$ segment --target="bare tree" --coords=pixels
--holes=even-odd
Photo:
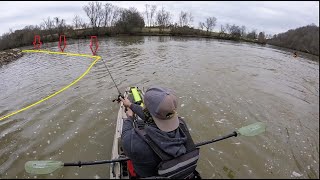
[[[220,27],[220,33],[225,33],[226,29],[222,24]]]
[[[191,25],[193,22],[194,18],[191,12],[190,11],[188,15],[190,16],[188,16],[189,18],[188,26],[193,26]],[[190,24],[189,25],[189,23],[190,23]]]
[[[240,29],[241,31],[241,37],[245,37],[246,35],[246,28],[243,24]]]
[[[187,18],[187,12],[181,11],[179,15],[179,26],[182,27],[186,25],[188,21]]]
[[[54,27],[54,22],[55,21],[51,20],[51,17],[47,17],[49,18],[43,20],[43,21],[45,28],[45,29],[50,30],[48,29],[53,29]]]
[[[150,16],[151,25],[154,26],[154,18],[157,7],[156,5],[152,5],[151,7]]]
[[[63,19],[58,18],[60,17],[54,17],[55,24],[55,28],[59,37],[61,35],[67,30],[67,26],[65,20]]]
[[[81,27],[83,23],[83,21],[80,16],[76,15],[75,15],[73,19],[73,25],[75,29],[77,29],[81,28]]]
[[[90,21],[90,24],[93,29],[94,30],[98,30],[100,26],[101,25],[104,18],[104,14],[102,6],[102,3],[98,2],[89,2],[89,4],[83,7],[83,9],[85,12]]]
[[[117,21],[119,20],[121,12],[122,12],[121,8],[117,7],[118,6],[113,6],[113,11],[111,21],[110,26],[114,26]]]
[[[226,28],[222,25],[221,24],[220,29],[219,36],[221,37],[225,37],[226,35]]]
[[[43,20],[44,29],[47,30],[48,30],[49,34],[50,34],[51,38],[53,38],[54,28],[54,20],[50,20],[52,19],[49,17],[48,18]]]
[[[44,22],[41,22],[43,23],[39,23],[41,24],[39,25],[41,30],[45,30],[46,28],[46,26]]]
[[[231,26],[227,23],[225,26],[225,31],[226,33],[230,33],[230,28]]]
[[[102,26],[104,18],[105,18],[103,10],[102,3],[96,2],[97,14],[98,19],[97,17],[98,24],[97,25],[97,29]]]
[[[266,34],[266,39],[270,39],[274,36],[272,34]]]
[[[83,29],[85,29],[89,28],[89,25],[87,23],[83,22],[81,25],[82,30]]]
[[[96,26],[97,17],[95,11],[95,6],[93,2],[89,2],[89,4],[83,7],[83,11],[84,10],[86,14],[89,19],[91,26],[94,27]]]
[[[119,20],[120,12],[120,8],[109,3],[106,3],[104,6],[104,11],[103,26],[105,27],[109,27],[114,26],[114,23]]]
[[[234,38],[238,38],[236,39],[240,38],[241,34],[241,28],[238,26],[234,24],[232,26],[231,25],[229,29],[231,36]]]
[[[146,16],[146,26],[150,26],[150,8],[149,10],[150,5],[149,4],[145,4],[145,8],[146,8],[145,12],[144,12]]]
[[[216,20],[218,20],[214,17],[208,17],[204,23],[203,22],[203,26],[206,28],[207,34],[209,31],[213,31],[211,30],[215,27],[216,23]]]
[[[112,16],[113,5],[109,3],[106,3],[104,6],[104,16],[103,27],[105,27],[112,26],[110,24]]]
[[[169,26],[171,22],[171,18],[172,14],[171,16],[170,12],[166,11],[165,10],[163,6],[162,9],[158,11],[157,16],[157,22],[159,26],[161,32],[162,30],[163,32],[163,28]]]
[[[179,17],[179,26],[182,27],[186,26],[190,26],[193,21],[193,17],[190,11],[189,13],[187,12],[181,11]]]
[[[256,39],[257,37],[257,35],[256,30],[252,30],[251,32],[247,34],[247,38],[252,39]]]
[[[203,22],[199,22],[199,27],[202,31],[204,27],[204,23]]]

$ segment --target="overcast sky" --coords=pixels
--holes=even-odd
[[[194,17],[194,27],[198,28],[199,21],[204,21],[206,17],[213,16],[217,18],[217,25],[214,30],[218,31],[221,25],[226,23],[246,26],[248,30],[256,29],[258,32],[263,31],[269,34],[274,34],[284,32],[291,29],[314,23],[319,27],[319,1],[313,1],[255,1],[257,2],[248,1],[164,1],[107,1],[122,8],[135,7],[142,13],[145,9],[145,4],[157,5],[159,10],[162,6],[167,10],[173,14],[173,21],[177,23],[179,11],[187,11],[192,13]],[[65,19],[68,24],[71,24],[74,15],[78,14],[87,22],[89,22],[82,8],[85,5],[90,1],[6,1],[8,2],[0,1],[0,35],[9,31],[9,27],[13,30],[21,29],[27,25],[39,25],[46,17],[59,17]]]

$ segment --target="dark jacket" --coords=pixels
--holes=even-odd
[[[129,118],[124,120],[123,125],[121,141],[123,149],[125,153],[132,161],[135,171],[140,177],[157,176],[157,167],[161,160],[158,156],[140,136],[135,131],[133,125],[133,120]],[[145,130],[147,134],[152,140],[157,145],[165,152],[173,157],[176,157],[186,153],[186,149],[185,145],[187,138],[186,134],[178,128],[174,131],[168,132],[161,131],[154,123],[145,127]],[[131,104],[130,109],[135,113],[142,119],[145,119],[141,105]]]

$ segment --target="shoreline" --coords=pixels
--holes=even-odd
[[[18,59],[23,56],[23,54],[21,50],[22,49],[15,48],[14,49],[4,50],[5,51],[0,51],[0,67],[3,67],[1,66],[6,65]]]
[[[133,34],[127,33],[111,35],[104,34],[106,35],[100,35],[100,37],[117,37],[138,36],[162,36],[177,37],[190,38],[188,37],[197,38],[214,39],[219,40],[223,40],[237,42],[243,42],[256,44],[263,45],[270,45],[294,51],[302,52],[306,54],[319,57],[320,56],[310,53],[288,48],[267,43],[261,43],[254,40],[250,40],[241,38],[239,39],[235,39],[231,37],[223,37],[210,35],[206,35],[186,34],[179,34],[179,35],[168,33],[150,33],[142,32],[144,33],[139,32],[141,33],[131,33]],[[20,48],[16,48],[5,50],[0,51],[0,67],[14,61],[23,56],[23,54],[21,48],[23,47],[18,47]],[[68,37],[73,40],[84,39],[86,38],[86,37],[80,35],[75,38],[73,37]],[[48,43],[55,42],[59,42],[57,41],[44,41]]]

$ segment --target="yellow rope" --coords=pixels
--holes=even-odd
[[[93,66],[101,57],[99,56],[94,56],[83,54],[65,53],[59,52],[55,52],[43,50],[24,50],[21,52],[31,53],[36,52],[40,53],[57,54],[65,55],[70,56],[87,57],[91,58],[95,58],[95,59],[91,64],[87,70],[79,77],[71,83],[58,91],[36,102],[28,106],[16,111],[4,116],[0,117],[0,121],[5,119],[18,113],[26,110],[34,106],[51,98],[66,90],[83,78],[90,70]]]

